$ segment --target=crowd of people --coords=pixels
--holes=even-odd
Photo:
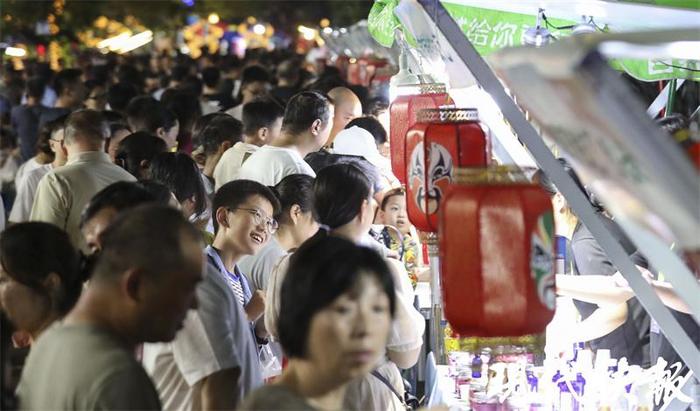
[[[424,339],[425,321],[415,307],[415,279],[425,274],[419,237],[407,220],[405,194],[391,172],[385,118],[387,102],[372,90],[347,84],[333,66],[316,72],[294,53],[251,50],[245,58],[206,55],[195,61],[185,56],[105,57],[78,60],[78,66],[54,72],[44,63],[27,62],[24,71],[4,66],[0,103],[2,134],[2,169],[3,231],[0,235],[0,301],[2,308],[3,391],[3,407],[29,409],[368,409],[405,410],[403,371],[416,365]]]
[[[46,63],[27,61],[23,71],[5,65],[0,88],[0,303],[2,310],[3,409],[83,409],[406,410],[404,373],[416,364],[424,341],[425,321],[414,305],[416,281],[429,279],[420,237],[407,218],[406,193],[391,170],[386,101],[378,91],[346,83],[334,66],[317,67],[291,52],[250,50],[245,57],[205,55],[195,61],[184,55],[78,57],[76,67],[53,72]],[[656,358],[681,359],[639,304],[595,239],[542,172],[535,176],[552,197],[559,233],[570,239],[570,274],[557,276],[559,294],[574,297],[582,321],[567,343],[585,341],[594,349],[606,349],[636,365],[654,365]],[[697,344],[700,340],[700,328],[656,272],[656,290]],[[598,213],[640,267],[653,270],[600,206]],[[585,188],[566,161],[561,162],[585,193]]]

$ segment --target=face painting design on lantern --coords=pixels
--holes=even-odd
[[[414,200],[421,211],[428,215],[434,214],[438,211],[443,194],[449,184],[452,180],[453,161],[450,153],[444,146],[434,143],[430,143],[428,153],[429,163],[425,165],[425,154],[424,143],[421,142],[415,146],[410,158],[409,173],[409,179],[414,196]],[[424,172],[426,165],[428,172]]]
[[[556,303],[555,285],[554,268],[553,270],[554,257],[552,253],[553,247],[553,238],[554,226],[553,213],[549,211],[542,214],[538,219],[537,224],[531,236],[531,256],[530,260],[531,276],[535,283],[538,296],[543,305],[552,310],[554,310]]]

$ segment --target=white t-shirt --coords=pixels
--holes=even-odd
[[[242,142],[238,142],[232,147],[226,150],[223,154],[220,160],[215,167],[213,175],[215,180],[215,189],[217,190],[226,183],[237,179],[240,170],[243,164],[259,147],[255,145]]]
[[[226,114],[228,114],[240,121],[242,121],[242,116],[243,104],[240,104],[226,111]]]
[[[23,183],[24,178],[32,171],[42,166],[43,165],[36,161],[36,156],[27,161],[22,164],[17,171],[15,178],[15,186],[17,190]]]
[[[415,297],[414,291],[402,262],[394,259],[385,258],[394,279],[396,298],[396,311],[389,338],[387,348],[397,352],[405,352],[414,350],[422,345],[425,326],[425,319],[416,309],[413,304]],[[268,281],[264,319],[267,330],[273,337],[277,337],[277,321],[281,307],[280,302],[280,292],[289,264],[289,257],[293,254],[288,254],[281,258],[270,274]]]
[[[280,182],[284,177],[294,174],[304,174],[309,175],[315,178],[316,174],[308,163],[307,164],[296,149],[268,146],[261,147],[247,159],[239,171],[238,179],[247,179],[259,182],[264,185],[269,186],[273,186]]]
[[[34,198],[40,181],[48,172],[52,170],[53,166],[49,163],[33,169],[26,174],[22,180],[22,184],[17,186],[17,194],[8,220],[14,223],[19,223],[29,221]]]
[[[244,256],[237,265],[242,274],[247,278],[252,290],[259,290],[266,291],[270,275],[272,271],[282,257],[288,253],[282,248],[276,238],[272,237],[268,243],[258,252],[254,255]]]
[[[232,392],[237,389],[239,401],[263,383],[260,370],[257,348],[252,329],[244,314],[243,309],[236,299],[226,280],[214,265],[209,264],[204,281],[197,287],[198,307],[196,311],[190,311],[183,327],[173,342],[166,344],[144,344],[143,355],[143,364],[158,390],[164,410],[184,410],[201,409],[200,398],[197,383],[208,376],[225,369],[240,368],[241,372],[238,387],[231,387]]]

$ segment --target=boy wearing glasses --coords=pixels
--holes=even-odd
[[[279,202],[271,190],[261,184],[248,180],[237,180],[224,185],[217,191],[213,200],[212,212],[215,235],[212,245],[206,248],[207,272],[204,280],[197,290],[198,307],[196,311],[191,311],[183,329],[170,345],[148,344],[144,347],[143,361],[159,392],[164,409],[235,409],[245,395],[263,384],[256,341],[264,335],[256,335],[255,324],[264,311],[264,297],[260,292],[252,293],[245,278],[236,266],[242,256],[256,254],[273,235],[278,225],[272,217],[280,207]]]
[[[40,133],[38,147],[47,154],[45,149],[48,148],[53,159],[50,163],[41,165],[27,172],[23,178],[17,177],[15,178],[17,194],[8,220],[13,223],[19,223],[28,221],[29,219],[36,192],[41,179],[52,170],[65,165],[67,161],[67,154],[63,140],[64,138],[64,124],[68,116],[66,115],[54,120],[46,123]]]

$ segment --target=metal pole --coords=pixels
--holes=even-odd
[[[608,229],[599,219],[590,203],[553,155],[534,128],[525,118],[519,108],[508,95],[498,79],[440,2],[436,0],[418,0],[421,5],[452,47],[480,84],[495,100],[505,117],[542,168],[560,190],[579,218],[592,233],[613,263],[629,283],[642,305],[659,324],[665,335],[695,375],[700,375],[700,352],[670,312],[663,304],[651,287],[643,278],[618,241],[614,239]]]
[[[647,114],[652,118],[656,118],[667,102],[668,102],[669,96],[670,83],[668,83],[656,98],[650,105],[647,110]],[[686,79],[680,79],[676,81],[675,88],[677,91],[684,83]]]
[[[673,112],[677,87],[676,88],[676,83],[677,83],[676,79],[671,79],[668,84],[668,97],[665,112],[665,117],[670,116]]]
[[[442,305],[440,277],[439,251],[437,235],[434,232],[428,235],[428,246],[429,260],[431,272],[431,314],[430,343],[438,364],[446,364],[444,342],[444,329],[442,325],[443,314]]]

